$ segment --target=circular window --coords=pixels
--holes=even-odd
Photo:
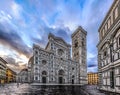
[[[62,49],[58,49],[58,55],[61,56],[63,55],[64,51]]]

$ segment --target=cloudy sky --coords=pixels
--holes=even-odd
[[[63,38],[66,42],[71,44],[71,35],[78,26],[82,26],[87,32],[87,58],[88,72],[96,72],[97,70],[97,50],[96,46],[98,42],[98,29],[110,7],[113,2],[113,0],[1,0],[0,3],[0,56],[9,62],[11,67],[16,67],[17,70],[19,65],[19,69],[27,63],[29,59],[32,55],[32,47],[33,43],[39,44],[44,48],[48,40],[47,37],[49,33],[50,32],[54,34]]]

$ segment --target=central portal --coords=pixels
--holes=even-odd
[[[42,73],[42,83],[47,83],[47,73],[48,72],[44,71]]]
[[[63,77],[59,77],[59,84],[62,84],[63,82]]]
[[[63,70],[59,70],[58,74],[59,78],[58,76],[58,82],[59,84],[63,84],[64,82],[64,71]]]
[[[46,77],[42,77],[42,83],[46,83]]]

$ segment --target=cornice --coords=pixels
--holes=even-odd
[[[103,20],[103,21],[100,26],[98,30],[98,32],[99,32],[107,18],[108,18],[109,15],[116,3],[117,2],[120,0],[114,0],[112,5],[111,6],[104,19]]]
[[[108,39],[112,39],[113,34],[120,26],[120,17],[119,15],[118,19],[115,20],[115,21],[110,28],[110,30],[109,28],[105,35],[102,39],[102,41],[101,39],[97,45],[97,47],[101,47]]]

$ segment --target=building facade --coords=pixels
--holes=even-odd
[[[110,91],[118,93],[120,93],[120,0],[114,0],[114,1],[111,7],[103,21],[99,29],[99,42],[97,46],[98,48],[98,59],[99,75],[99,88],[103,90]]]
[[[17,82],[20,83],[28,83],[29,82],[28,79],[28,69],[26,68],[22,69],[17,75]]]
[[[29,59],[28,64],[28,82],[30,83],[34,81],[32,80],[34,75],[33,74],[32,70],[33,71],[34,70],[33,66],[34,66],[33,62],[34,64],[33,56]]]
[[[88,73],[87,76],[89,86],[90,85],[98,85],[98,73]]]
[[[16,72],[15,72],[9,68],[7,68],[6,73],[6,81],[7,83],[16,82],[16,74],[17,76]]]
[[[30,80],[32,82],[42,83],[63,84],[79,84],[84,85],[82,84],[87,84],[87,76],[86,59],[86,37],[87,33],[82,27],[78,27],[74,33],[72,35],[72,49],[73,47],[72,54],[75,55],[78,51],[78,55],[72,57],[71,59],[71,45],[65,42],[61,37],[57,37],[54,35],[50,33],[48,37],[48,41],[49,40],[45,49],[37,45],[33,45],[33,58],[31,62],[30,60],[28,66],[30,67],[29,72],[31,77]]]
[[[0,57],[0,83],[5,83],[6,81],[6,76],[7,64],[6,66],[7,63],[4,59]]]

